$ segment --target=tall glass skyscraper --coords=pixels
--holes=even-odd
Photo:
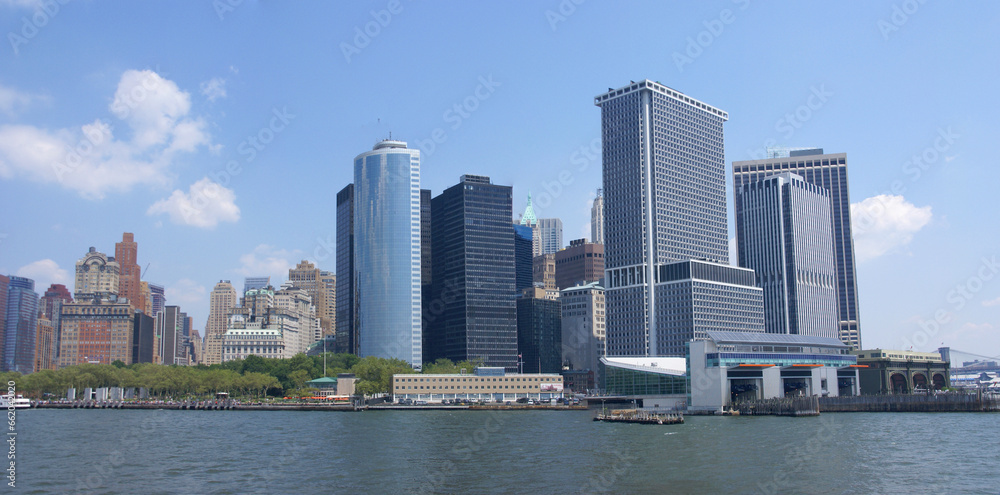
[[[734,194],[746,184],[777,173],[789,172],[802,176],[807,183],[817,185],[828,190],[830,194],[833,249],[836,258],[839,332],[840,340],[856,349],[861,349],[861,343],[855,261],[850,212],[850,203],[846,157],[846,153],[824,154],[822,149],[798,149],[773,154],[774,158],[733,162]],[[746,235],[738,221],[736,227],[738,244],[742,244]],[[737,218],[741,216],[739,200],[735,205]]]
[[[39,295],[34,292],[34,280],[17,276],[11,276],[7,285],[7,294],[5,312],[5,322],[3,362],[2,370],[27,374],[34,372]]]
[[[516,272],[515,294],[520,294],[522,290],[533,285],[533,258],[532,254],[533,244],[533,233],[531,227],[517,224],[514,224],[515,274]]]
[[[555,218],[543,218],[538,220],[538,230],[540,234],[540,244],[541,254],[554,254],[563,248],[563,227],[561,219]]]
[[[515,241],[512,222],[512,187],[492,184],[488,176],[463,175],[459,183],[447,189],[432,200],[432,228],[433,278],[432,299],[429,303],[428,355],[433,359],[444,358],[456,361],[481,359],[488,367],[503,367],[510,371],[516,371],[518,348],[515,299],[516,276]]]
[[[337,351],[343,353],[358,354],[358,341],[356,329],[355,313],[354,252],[354,184],[349,184],[337,193],[336,202],[337,211],[336,238],[336,333]]]
[[[727,113],[653,81],[643,80],[595,97],[595,105],[601,108],[602,138],[607,322],[607,353],[611,356],[652,356],[665,355],[659,344],[672,336],[659,334],[670,330],[658,321],[657,266],[671,262],[690,259],[707,259],[728,264],[728,243],[723,124],[729,118]]]
[[[822,187],[806,183],[800,175],[782,173],[743,185],[736,193],[738,215],[736,221],[744,234],[738,247],[740,266],[754,270],[758,284],[763,290],[765,329],[770,333],[809,335],[837,339],[839,335],[837,319],[837,292],[835,260],[833,250],[829,192]]]
[[[359,355],[402,359],[415,368],[422,368],[421,278],[420,153],[415,149],[408,149],[405,141],[383,140],[375,145],[372,151],[359,154],[354,161],[354,237],[355,241],[354,268]]]

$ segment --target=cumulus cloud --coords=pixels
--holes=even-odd
[[[66,269],[60,268],[58,264],[54,260],[48,259],[42,259],[21,267],[14,273],[18,276],[29,278],[35,281],[35,288],[36,292],[43,292],[52,284],[63,284],[73,291],[72,282]]]
[[[1000,306],[1000,297],[998,297],[998,298],[990,300],[984,301],[982,303],[983,306],[988,307]]]
[[[295,265],[295,261],[301,258],[301,252],[297,250],[290,250],[282,249],[266,244],[260,244],[251,252],[240,257],[241,267],[235,271],[245,276],[270,276],[272,285],[277,286],[287,279],[289,269]]]
[[[227,95],[225,86],[226,80],[224,79],[216,77],[201,83],[200,86],[202,94],[210,101],[214,101],[219,98],[225,98]]]
[[[912,241],[914,235],[931,222],[932,216],[931,206],[918,207],[906,201],[903,196],[891,195],[878,195],[851,205],[852,226],[855,244],[856,256],[859,261],[870,260],[907,245]]]
[[[181,190],[175,190],[168,198],[162,199],[153,204],[147,211],[147,215],[168,214],[172,223],[192,226],[207,229],[213,229],[221,222],[237,222],[240,218],[240,209],[235,203],[235,193],[230,189],[224,187],[213,181],[209,177],[205,177],[190,186],[187,193]]]
[[[21,111],[30,105],[35,102],[49,102],[49,97],[22,92],[15,89],[0,85],[0,111],[10,117],[14,117]]]
[[[170,168],[177,152],[194,152],[201,146],[212,146],[204,120],[190,117],[190,96],[171,81],[150,70],[127,70],[122,76],[109,108],[114,117],[127,125],[131,135],[124,138],[115,135],[115,127],[110,120],[100,119],[77,127],[49,130],[27,125],[0,125],[0,178],[21,177],[42,183],[56,183],[88,199],[102,199],[110,192],[126,192],[138,184],[164,186],[171,182]]]

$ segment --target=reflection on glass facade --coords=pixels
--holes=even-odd
[[[525,288],[532,287],[533,279],[533,258],[532,254],[533,246],[533,233],[531,227],[516,224],[513,225],[515,238],[514,242],[516,282],[515,283],[515,294],[519,294]]]
[[[337,193],[336,256],[336,343],[338,352],[358,354],[358,342],[355,319],[354,250],[354,184],[350,184]]]
[[[5,311],[5,321],[0,321],[5,326],[2,371],[19,372],[23,374],[33,373],[34,369],[39,295],[34,292],[34,281],[25,277],[11,276],[7,285],[7,296],[6,301],[0,301],[6,304]]]
[[[742,228],[744,242],[738,245],[740,266],[753,269],[764,294],[765,330],[770,333],[811,335],[838,339],[836,277],[828,191],[822,187],[807,183],[797,174],[783,173],[745,184],[737,193],[736,200],[739,205],[736,221]]]
[[[456,361],[481,359],[487,367],[503,367],[510,371],[516,370],[518,349],[515,304],[516,271],[514,226],[512,222],[512,187],[491,184],[490,177],[463,175],[460,183],[445,190],[431,201],[432,253],[433,257],[431,298],[425,319],[428,323],[428,359],[447,358]]]
[[[602,379],[600,387],[607,395],[623,395],[627,396],[642,395],[677,395],[686,393],[686,384],[687,380],[685,376],[677,376],[649,371],[644,371],[614,366],[601,361],[599,365]]]
[[[406,142],[385,140],[375,145],[373,150],[357,156],[354,162],[354,292],[359,355],[402,359],[415,368],[422,367],[421,296],[421,259],[419,150],[406,148]]]
[[[728,246],[723,124],[728,118],[727,113],[653,81],[644,80],[595,97],[595,104],[601,108],[604,212],[605,267],[609,273],[620,269],[629,282],[607,286],[607,353],[613,356],[652,356],[665,355],[659,344],[657,315],[660,311],[654,279],[657,265],[688,259],[709,259],[728,264]]]
[[[856,275],[851,221],[846,153],[823,154],[821,149],[790,152],[789,156],[747,161],[733,161],[734,194],[747,184],[781,172],[791,172],[803,177],[807,183],[817,185],[829,191],[831,203],[831,219],[833,246],[836,262],[837,278],[839,334],[842,341],[856,349],[861,347]],[[741,225],[736,223],[738,245],[743,245],[745,234]],[[741,204],[737,200],[735,204],[737,219],[741,214]]]

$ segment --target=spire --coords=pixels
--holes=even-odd
[[[533,226],[537,224],[537,219],[534,212],[532,204],[531,195],[530,190],[527,199],[527,205],[523,214],[521,218],[521,225]]]

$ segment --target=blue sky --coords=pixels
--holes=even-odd
[[[839,4],[720,1],[689,3],[564,1],[514,2],[229,2],[117,2],[1,0],[0,9],[0,183],[0,273],[35,277],[40,291],[53,282],[70,285],[74,262],[91,246],[111,254],[123,231],[134,232],[146,280],[168,287],[168,304],[179,304],[204,328],[209,292],[216,281],[266,273],[280,283],[300,258],[334,271],[335,193],[352,180],[352,158],[390,134],[422,149],[422,186],[438,194],[468,172],[514,187],[516,212],[531,190],[539,216],[563,219],[566,240],[589,236],[589,205],[600,182],[599,110],[591,98],[610,88],[648,77],[726,111],[726,162],[755,158],[767,145],[812,146],[847,153],[855,218],[864,347],[935,349],[940,343],[982,355],[1000,356],[1000,294],[997,169],[987,158],[998,133],[996,86],[1000,56],[995,28],[1000,22],[1000,9],[993,4],[902,1]]]

